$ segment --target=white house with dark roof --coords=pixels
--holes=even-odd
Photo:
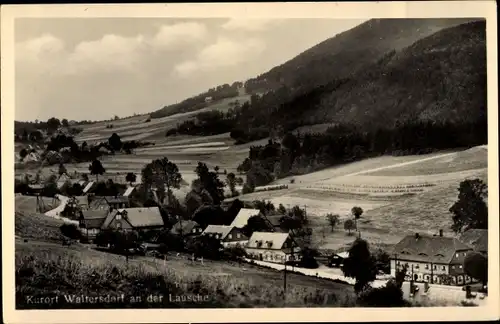
[[[270,232],[254,232],[250,238],[245,249],[250,258],[268,262],[281,263],[288,261],[298,260],[300,257],[300,248],[294,241],[288,233]]]
[[[228,225],[210,225],[203,231],[202,235],[210,236],[219,239],[224,247],[235,246],[240,246],[244,247],[248,241],[248,237],[242,233],[240,229],[236,227]]]
[[[230,225],[231,226],[239,228],[243,228],[247,224],[249,219],[254,216],[260,215],[260,210],[257,209],[241,208],[237,215],[233,221]]]
[[[435,236],[416,234],[407,236],[394,246],[391,258],[391,275],[395,277],[396,269],[402,269],[403,265],[408,265],[406,280],[413,280],[419,282],[427,282],[437,284],[444,284],[461,285],[471,283],[472,279],[464,273],[463,265],[464,259],[468,253],[473,251],[472,247],[462,242],[456,238],[443,236],[442,230],[440,230],[440,234]]]

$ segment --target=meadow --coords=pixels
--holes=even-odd
[[[346,307],[355,305],[355,300],[352,286],[331,281],[291,273],[287,275],[287,287],[286,300],[283,291],[283,276],[281,272],[245,263],[240,264],[205,260],[203,264],[169,256],[165,268],[162,261],[144,257],[130,259],[127,264],[124,257],[100,252],[81,246],[64,247],[60,245],[43,242],[31,242],[27,243],[19,241],[16,245],[16,306],[21,309],[37,308],[37,306],[26,302],[26,296],[60,296],[61,303],[51,306],[55,308],[199,308],[223,307],[227,308],[266,307]],[[125,302],[92,304],[73,304],[64,302],[63,294],[74,294],[92,296],[115,296],[126,295]],[[202,302],[177,302],[168,300],[168,295],[194,295],[207,296]],[[164,296],[163,301],[155,303],[147,302],[147,295]],[[133,303],[128,300],[128,296],[142,296],[142,301]]]

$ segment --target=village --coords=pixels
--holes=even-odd
[[[488,305],[488,246],[492,238],[488,233],[488,188],[491,169],[486,96],[486,20],[481,18],[445,18],[341,20],[303,20],[292,19],[262,24],[231,19],[179,21],[160,17],[157,23],[144,18],[144,30],[132,31],[136,24],[122,21],[105,24],[100,19],[91,35],[63,33],[73,29],[40,24],[48,33],[41,36],[29,28],[16,44],[19,55],[14,130],[14,170],[15,302],[18,309],[134,308],[444,307]],[[118,56],[118,46],[129,47],[130,53]],[[47,67],[59,73],[53,77],[43,73]],[[294,40],[286,45],[284,35],[294,34]],[[49,306],[32,301],[53,300]],[[35,78],[27,84],[24,74]]]
[[[355,280],[346,276],[342,270],[345,260],[349,258],[349,251],[324,254],[309,248],[299,228],[287,228],[282,225],[287,214],[294,217],[293,210],[288,210],[282,206],[276,211],[268,213],[270,202],[260,201],[260,209],[236,199],[221,202],[221,210],[215,210],[213,205],[203,203],[189,216],[176,214],[176,210],[162,203],[156,188],[152,188],[153,201],[146,202],[147,207],[134,207],[143,196],[137,192],[144,186],[136,182],[135,174],[119,175],[113,175],[108,184],[121,186],[112,196],[99,195],[98,181],[89,181],[89,175],[75,173],[70,176],[65,172],[61,172],[55,183],[58,189],[77,187],[81,189],[78,195],[55,194],[53,199],[58,201],[58,206],[51,210],[45,211],[43,215],[63,220],[66,224],[61,229],[66,238],[62,241],[62,245],[83,244],[99,250],[123,255],[128,260],[137,256],[146,256],[160,259],[168,269],[168,255],[186,255],[186,259],[203,263],[203,259],[238,260],[285,272],[291,271],[305,275],[338,280],[355,285]],[[474,300],[481,304],[486,297],[485,282],[470,276],[464,271],[464,260],[469,253],[487,255],[488,245],[487,230],[472,229],[465,232],[458,238],[444,235],[441,228],[437,233],[431,236],[417,233],[404,237],[377,262],[382,262],[372,283],[372,287],[384,287],[391,278],[396,279],[402,271],[405,275],[401,286],[405,297],[414,300],[428,300],[429,296],[440,299],[461,300]],[[37,212],[42,213],[45,209],[42,195],[45,185],[30,183],[29,194],[37,197]],[[255,191],[279,190],[288,186],[279,185],[256,188]],[[304,211],[295,205],[294,210],[299,210],[302,218],[307,219]],[[361,236],[354,225],[352,235]],[[66,170],[61,163],[60,171]],[[203,219],[199,224],[195,219]]]

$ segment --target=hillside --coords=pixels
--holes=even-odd
[[[245,84],[247,91],[266,90],[275,89],[283,85],[294,88],[299,87],[311,88],[328,82],[334,79],[345,78],[360,70],[365,66],[376,61],[386,53],[392,50],[398,50],[411,45],[416,41],[443,29],[472,21],[474,19],[371,19],[363,24],[330,38],[307,50],[290,60],[253,79],[248,80]]]
[[[475,120],[486,116],[486,54],[485,21],[480,21],[461,25],[440,31],[417,42],[408,48],[390,53],[383,60],[356,74],[356,78],[334,91],[323,96],[313,117],[317,121],[346,122],[362,124],[383,125],[390,121],[415,119],[424,120],[460,122]]]

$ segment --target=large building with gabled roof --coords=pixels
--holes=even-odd
[[[401,269],[406,265],[408,266],[406,280],[411,280],[419,282],[427,282],[437,284],[444,284],[461,285],[471,283],[473,279],[464,274],[463,264],[464,260],[468,253],[472,252],[474,248],[454,237],[443,236],[442,229],[439,235],[434,236],[424,235],[417,233],[405,237],[398,243],[394,246],[391,258],[391,275],[395,277],[397,269]]]
[[[233,246],[242,246],[242,247],[246,245],[248,241],[248,237],[242,233],[241,229],[233,226],[227,225],[208,225],[206,229],[203,231],[202,235],[205,235],[213,237],[219,240],[224,247]]]
[[[300,248],[292,238],[289,233],[269,232],[254,232],[249,239],[245,249],[249,257],[258,260],[279,263],[284,263],[287,261],[297,261],[300,257]]]

